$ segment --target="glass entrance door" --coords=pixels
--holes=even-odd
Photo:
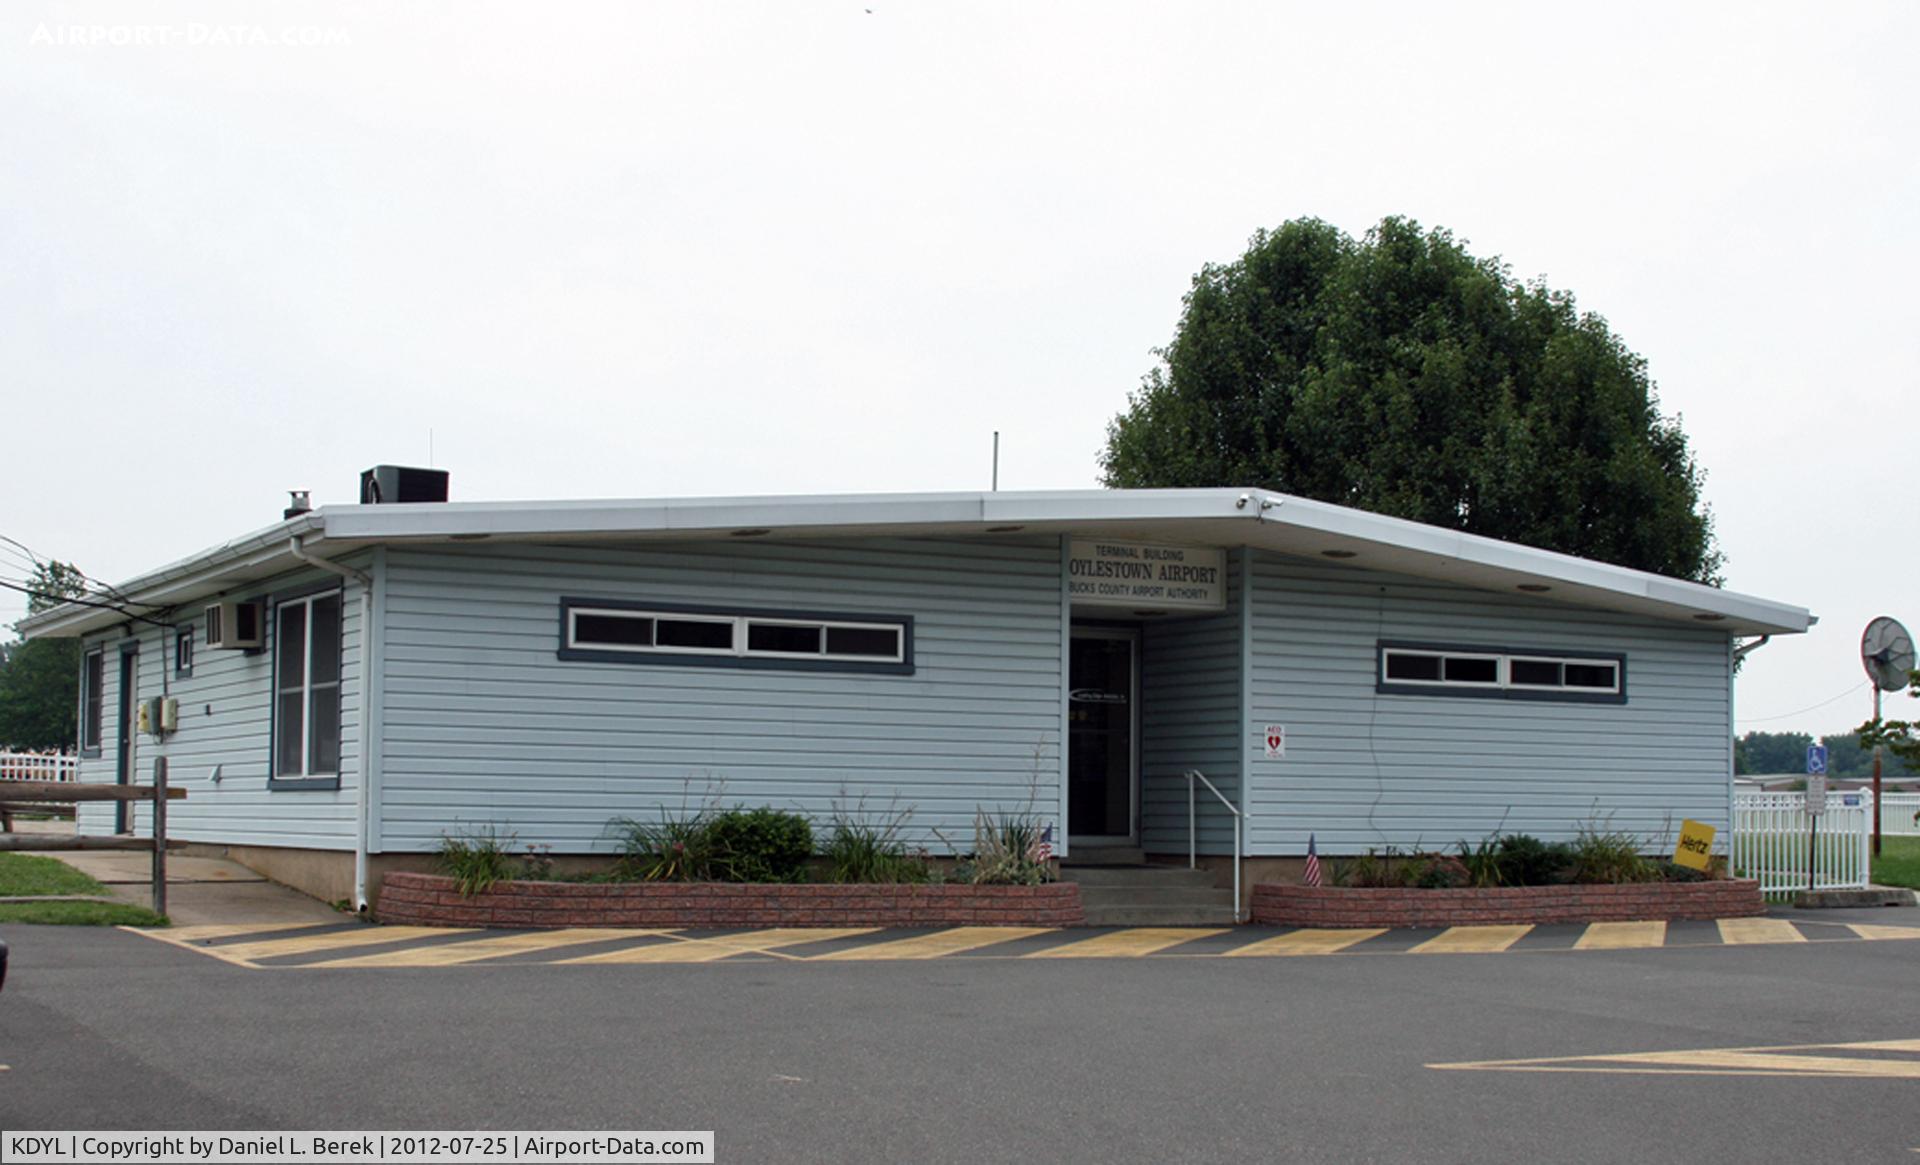
[[[1138,633],[1128,628],[1075,628],[1072,632],[1069,676],[1068,739],[1068,833],[1072,844],[1137,845],[1137,675]]]

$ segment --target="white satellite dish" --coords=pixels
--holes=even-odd
[[[1898,691],[1908,686],[1916,660],[1914,643],[1906,628],[1898,621],[1889,617],[1877,617],[1868,624],[1862,638],[1861,653],[1863,665],[1869,677],[1880,691]]]

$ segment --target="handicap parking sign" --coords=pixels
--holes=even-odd
[[[1828,748],[1823,744],[1814,744],[1807,747],[1806,760],[1806,772],[1810,775],[1822,775],[1827,773],[1828,767]]]

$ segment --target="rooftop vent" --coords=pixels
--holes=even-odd
[[[290,497],[289,505],[283,512],[283,520],[291,519],[311,511],[310,491],[302,490],[289,491]]]
[[[448,471],[386,465],[379,465],[362,472],[360,482],[360,500],[362,504],[444,502],[448,500]]]

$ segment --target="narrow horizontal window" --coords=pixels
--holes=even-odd
[[[1376,689],[1384,693],[1489,696],[1519,699],[1625,703],[1625,655],[1588,656],[1467,646],[1434,646],[1379,643]]]
[[[796,612],[768,612],[671,605],[617,606],[607,601],[563,600],[560,658],[704,665],[806,668],[902,673],[912,671],[911,618],[904,616],[835,616]]]
[[[731,621],[659,618],[655,622],[656,647],[702,651],[733,652],[735,627]]]
[[[572,639],[575,644],[614,648],[649,648],[653,646],[653,620],[644,616],[634,617],[614,614],[575,612]]]

